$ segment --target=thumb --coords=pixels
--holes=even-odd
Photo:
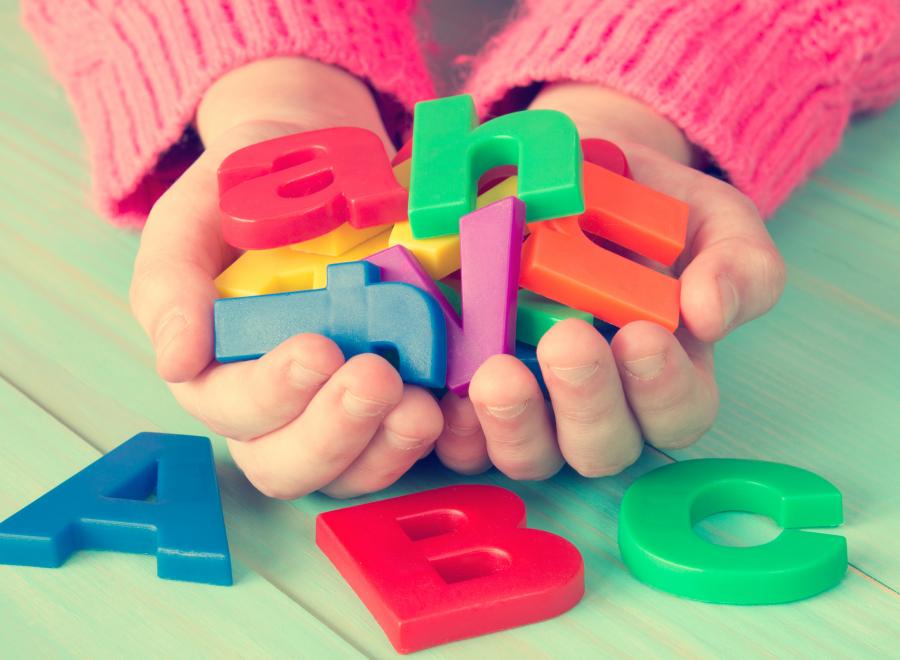
[[[219,78],[206,92],[197,112],[197,127],[207,149],[156,203],[148,218],[136,259],[130,295],[133,312],[153,343],[158,374],[170,383],[194,379],[213,359],[213,304],[218,295],[213,281],[240,253],[224,242],[221,234],[218,201],[217,169],[224,158],[245,146],[293,133],[342,125],[365,127],[380,136],[390,154],[394,153],[368,86],[341,69],[302,58],[271,58],[240,67]]]
[[[684,323],[698,339],[707,342],[718,341],[735,328],[763,314],[773,307],[784,290],[786,275],[785,265],[753,203],[735,189],[722,182],[704,178],[694,189],[696,200],[693,209],[694,231],[687,252],[693,257],[681,275],[681,307]]]
[[[132,311],[150,339],[156,354],[157,372],[168,382],[179,382],[192,379],[209,364],[213,356],[213,304],[218,295],[213,279],[238,256],[239,251],[226,244],[221,235],[218,201],[217,168],[224,156],[248,145],[302,130],[298,126],[280,123],[256,122],[235,127],[224,134],[161,196],[149,214],[135,262],[130,292]]]

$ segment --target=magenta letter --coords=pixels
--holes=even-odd
[[[515,197],[508,197],[464,216],[460,221],[461,279],[461,319],[413,255],[402,246],[394,246],[366,258],[381,269],[382,281],[406,282],[424,290],[437,300],[447,320],[448,356],[447,387],[459,396],[465,396],[471,379],[478,367],[490,356],[502,353],[513,354],[515,343],[515,318],[522,238],[524,229],[525,205]]]

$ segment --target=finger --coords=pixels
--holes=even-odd
[[[487,360],[476,372],[470,384],[469,395],[485,435],[488,453],[493,464],[506,475],[514,479],[538,480],[548,478],[557,472],[564,462],[556,442],[545,402],[535,378],[521,362],[508,355],[495,355]]]
[[[248,440],[280,428],[301,414],[318,391],[344,362],[343,354],[334,342],[323,336],[311,334],[301,334],[288,339],[258,360],[211,366],[191,382],[170,384],[173,394],[184,408],[218,434],[238,440]]]
[[[698,236],[692,250],[694,256],[681,275],[681,310],[684,323],[694,336],[705,342],[717,342],[735,328],[763,314],[774,306],[785,288],[786,269],[782,258],[759,219],[757,229],[729,227],[729,220],[724,216],[719,220],[710,220]],[[741,213],[741,208],[723,209],[722,213]]]
[[[212,321],[214,303],[217,294],[211,273],[193,263],[160,260],[152,263],[143,262],[135,271],[131,287],[130,299],[133,312],[151,340],[156,356],[156,368],[159,375],[168,382],[178,382],[196,377],[212,360],[214,340]]]
[[[460,473],[470,475],[482,473],[492,466],[488,455],[485,436],[471,400],[467,397],[461,398],[449,391],[441,400],[440,405],[444,420],[444,427],[436,443],[435,451],[441,462],[449,468]]]
[[[400,402],[403,395],[403,386],[399,376],[386,360],[374,354],[364,354],[353,357],[344,364],[313,398],[302,415],[286,425],[268,434],[247,442],[229,440],[229,448],[235,461],[255,487],[265,494],[280,499],[293,499],[319,489],[333,481],[353,463],[377,432],[387,414]]]
[[[136,259],[130,294],[133,313],[149,337],[156,353],[157,371],[168,382],[178,382],[192,379],[210,363],[213,354],[212,308],[217,295],[213,280],[238,253],[222,240],[219,223],[217,176],[216,171],[222,159],[232,152],[247,145],[298,130],[297,126],[288,124],[256,123],[235,128],[201,156],[154,205],[142,234],[141,243]]]
[[[684,325],[701,342],[716,342],[736,327],[765,313],[776,303],[784,289],[786,274],[784,262],[773,242],[757,209],[751,200],[731,185],[664,156],[653,149],[623,140],[620,145],[626,153],[635,180],[687,203],[690,208],[685,250],[674,266],[681,279],[681,314]],[[581,135],[596,133],[596,126],[588,124]]]
[[[404,474],[419,460],[430,452],[443,426],[440,408],[432,395],[424,389],[406,385],[401,402],[386,415],[380,429],[375,434],[372,440],[359,457],[336,479],[321,490],[329,496],[340,498],[347,498],[384,489],[392,484]]]
[[[615,360],[608,344],[592,325],[578,319],[568,319],[555,324],[542,338],[537,348],[538,359],[552,401],[559,447],[567,463],[584,476],[595,477],[616,474],[635,462],[641,453],[642,441],[639,427],[628,406]]]
[[[631,153],[635,178],[665,193],[686,201],[691,208],[685,250],[674,266],[681,279],[681,312],[683,323],[697,339],[703,342],[716,342],[734,328],[768,311],[778,300],[784,288],[786,276],[785,265],[752,201],[729,184],[692,169],[661,158],[654,158],[642,149]]]
[[[647,441],[659,448],[679,448],[687,446],[703,435],[712,426],[718,407],[718,395],[713,372],[711,346],[697,341],[682,330],[678,335],[681,342],[660,326],[646,321],[639,321],[627,325],[618,331],[612,343],[612,350],[616,360],[629,404]]]

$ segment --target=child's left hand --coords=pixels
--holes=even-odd
[[[440,458],[450,469],[475,474],[493,465],[514,479],[542,479],[555,474],[565,461],[585,477],[616,474],[639,458],[643,438],[658,448],[681,448],[695,441],[711,427],[718,408],[718,393],[713,368],[713,344],[742,324],[767,312],[777,301],[785,284],[785,266],[753,203],[735,188],[684,164],[691,162],[691,146],[674,125],[637,101],[592,85],[566,83],[545,88],[532,106],[561,110],[574,119],[582,136],[612,139],[626,151],[635,180],[688,203],[691,208],[685,251],[670,271],[681,279],[681,325],[674,336],[653,322],[634,322],[620,329],[610,345],[591,325],[577,319],[558,323],[542,339],[536,351],[552,402],[552,415],[531,372],[513,356],[501,355],[488,359],[474,376],[466,400],[448,393],[441,402],[446,425],[435,447]]]

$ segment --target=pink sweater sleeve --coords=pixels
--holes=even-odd
[[[62,0],[23,0],[24,21],[50,60],[51,67],[65,87],[85,135],[92,165],[95,194],[102,211],[122,223],[141,223],[155,200],[197,153],[197,144],[174,149],[191,121],[202,94],[213,81],[231,69],[254,60],[277,55],[302,55],[339,66],[368,81],[377,92],[390,130],[406,119],[414,101],[433,96],[433,89],[417,45],[411,16],[414,0]]]
[[[638,98],[674,121],[692,142],[708,151],[734,184],[751,197],[767,216],[837,147],[852,112],[885,107],[900,95],[900,1],[886,0],[531,0],[523,6],[519,16],[488,46],[468,84],[484,114],[508,109],[523,95],[514,93],[535,83],[568,80],[600,83]]]

